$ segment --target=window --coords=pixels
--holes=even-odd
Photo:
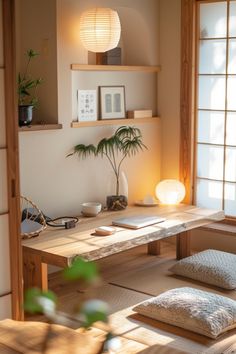
[[[231,1],[223,1],[199,2],[196,22],[198,35],[197,42],[197,83],[195,145],[195,201],[197,205],[204,207],[220,209],[224,209],[227,216],[232,217],[236,217],[236,0]]]

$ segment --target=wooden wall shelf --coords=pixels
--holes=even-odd
[[[55,130],[62,129],[62,124],[40,124],[36,125],[32,125],[19,127],[19,132],[30,132],[34,131],[49,130]]]
[[[78,64],[72,64],[71,67],[72,70],[83,71],[116,71],[121,72],[119,71],[139,72],[159,72],[161,68],[160,66],[132,66],[112,65],[96,65]]]
[[[156,123],[161,119],[158,117],[146,117],[148,118],[126,119],[115,119],[105,120],[101,120],[86,122],[72,122],[71,125],[72,129],[73,128],[92,127],[95,126],[116,125],[132,125],[132,124],[136,125],[146,123]]]

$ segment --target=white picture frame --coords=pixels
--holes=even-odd
[[[95,90],[79,90],[77,91],[78,99],[78,108],[77,117],[79,122],[96,121],[97,119],[97,91]]]
[[[126,117],[125,102],[125,87],[123,86],[99,86],[100,109],[100,115],[99,119],[103,120],[108,119],[125,119]]]

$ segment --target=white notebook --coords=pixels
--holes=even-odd
[[[112,222],[113,225],[129,228],[134,229],[138,229],[147,226],[162,222],[166,220],[166,219],[161,217],[155,216],[148,216],[138,215],[136,216],[126,217],[117,219]]]

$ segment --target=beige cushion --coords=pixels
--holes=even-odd
[[[205,283],[218,286],[225,289],[236,289],[236,255],[229,253],[224,252],[210,249],[196,254],[181,260],[174,265],[169,270],[175,274],[187,277],[192,279],[201,281]]]
[[[144,302],[136,306],[133,310],[142,315],[195,332],[211,338],[215,338],[221,334],[231,329],[236,327],[236,301],[225,297],[208,292],[186,287],[169,290],[158,296]]]

